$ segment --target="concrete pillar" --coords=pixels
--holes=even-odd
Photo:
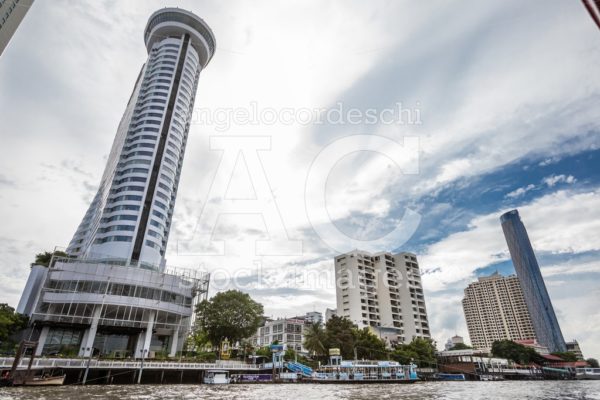
[[[78,357],[83,357],[84,355],[84,349],[83,344],[87,342],[87,340],[89,333],[89,328],[88,328],[86,329],[85,329],[83,334],[80,346],[80,351],[79,349]]]
[[[138,336],[135,347],[134,357],[136,358],[140,358],[142,353],[141,353],[144,342],[145,332],[140,332],[138,335]]]
[[[88,357],[93,354],[93,345],[97,331],[99,319],[101,314],[102,306],[97,306],[94,310],[92,316],[92,322],[90,328],[88,328],[84,334],[84,338],[81,345],[80,356],[84,357]]]
[[[41,331],[38,341],[38,345],[36,351],[35,356],[41,356],[49,331],[50,328],[48,326],[44,326]]]
[[[156,314],[154,310],[149,313],[146,330],[138,339],[138,344],[136,352],[136,357],[140,359],[142,357],[147,358],[150,347],[155,317]],[[141,341],[143,344],[142,346],[138,346]],[[144,355],[143,353],[145,349],[146,353]]]
[[[175,357],[176,355],[179,337],[179,332],[180,330],[178,326],[173,332],[171,340],[169,353],[169,357]]]

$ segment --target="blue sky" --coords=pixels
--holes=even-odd
[[[460,303],[465,286],[481,274],[513,272],[499,221],[501,213],[518,207],[532,240],[566,339],[578,338],[585,355],[599,356],[600,244],[600,106],[600,35],[580,2],[555,0],[485,2],[477,1],[375,2],[307,1],[275,2],[158,1],[36,2],[0,59],[0,138],[0,250],[0,302],[17,303],[34,253],[68,243],[96,190],[114,134],[146,52],[142,33],[148,16],[159,7],[174,5],[196,12],[210,24],[217,38],[217,53],[200,78],[196,109],[211,112],[256,106],[261,109],[321,110],[320,116],[339,105],[360,110],[394,108],[398,103],[421,114],[419,124],[283,122],[250,124],[233,121],[226,129],[196,119],[191,128],[167,256],[168,264],[208,270],[224,286],[234,273],[238,284],[263,303],[268,314],[279,317],[334,306],[333,256],[359,240],[368,248],[377,237],[379,250],[408,250],[419,254],[433,336],[440,344],[456,333],[468,337]],[[256,189],[262,173],[270,189],[262,203],[266,208],[275,204],[288,240],[302,245],[300,253],[288,249],[275,256],[256,255],[256,242],[273,236],[271,221],[249,211],[242,216],[221,215],[218,191],[235,191],[239,199]],[[259,151],[260,164],[252,164],[252,149],[239,162],[233,157],[231,179],[215,180],[223,152],[210,147],[213,137],[269,138],[267,149]],[[341,155],[329,169],[318,169],[318,154],[354,134],[367,150],[377,136],[401,145],[416,137],[418,149],[410,155],[392,147]],[[207,240],[206,231],[227,244],[224,256],[198,255]],[[323,198],[311,197],[310,171],[327,178]],[[332,243],[318,233],[332,223],[349,240]],[[307,215],[307,205],[324,200],[327,218],[314,220]],[[404,217],[408,209],[421,220],[413,233]],[[398,227],[408,236],[386,234]],[[217,214],[218,227],[205,226]]]

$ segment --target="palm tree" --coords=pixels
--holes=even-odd
[[[308,328],[305,333],[304,346],[308,351],[317,356],[326,356],[326,334],[320,323],[312,323]]]

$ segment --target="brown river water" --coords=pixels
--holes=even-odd
[[[272,400],[326,400],[351,399],[355,400],[404,399],[450,399],[454,400],[485,399],[511,400],[540,399],[600,399],[600,381],[505,381],[503,382],[419,382],[412,384],[357,384],[349,385],[327,384],[243,384],[215,386],[209,385],[116,385],[0,388],[0,400],[18,399],[23,400],[67,400],[103,399],[116,400],[137,399],[203,399],[226,400],[235,399]]]

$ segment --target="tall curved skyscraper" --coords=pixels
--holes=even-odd
[[[513,210],[501,215],[501,221],[502,227],[516,273],[521,285],[524,296],[538,342],[547,347],[553,352],[566,352],[566,345],[537,261],[525,227],[521,220],[517,210]]]
[[[215,38],[207,24],[194,14],[177,8],[165,8],[154,13],[147,23],[144,36],[148,57],[140,72],[118,129],[98,191],[68,247],[67,253],[82,259],[104,260],[124,264],[138,264],[142,267],[156,269],[164,267],[164,258],[184,155],[195,96],[200,72],[210,62],[215,50]]]

